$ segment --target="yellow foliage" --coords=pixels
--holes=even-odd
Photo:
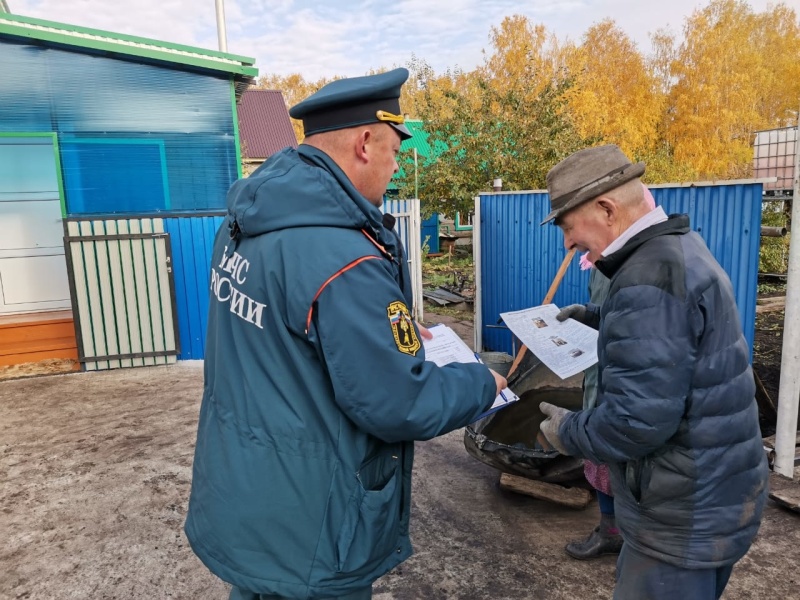
[[[567,71],[574,84],[567,93],[571,114],[580,134],[585,138],[618,145],[629,157],[639,157],[653,151],[658,141],[658,128],[663,108],[663,95],[658,92],[658,82],[633,42],[609,19],[592,26],[584,35],[580,46],[571,48],[566,57]]]
[[[684,40],[671,64],[670,73],[674,83],[670,91],[665,138],[673,146],[676,161],[691,164],[702,178],[735,178],[749,175],[752,162],[752,142],[755,131],[783,125],[796,113],[800,96],[800,37],[795,13],[783,4],[756,15],[747,3],[739,0],[713,0],[706,8],[695,12],[686,22]]]

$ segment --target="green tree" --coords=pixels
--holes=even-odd
[[[419,194],[428,213],[434,210],[450,216],[472,210],[474,195],[490,189],[493,179],[501,178],[505,190],[544,189],[546,172],[560,160],[586,143],[577,133],[566,110],[565,93],[572,83],[559,70],[559,50],[552,37],[546,35],[543,27],[532,27],[525,17],[509,17],[492,33],[491,40],[496,52],[487,57],[483,66],[470,73],[452,71],[438,77],[422,68],[426,76],[421,79],[416,103],[436,156],[427,160],[418,171]],[[401,195],[413,196],[413,169],[405,169],[406,175],[397,182]]]

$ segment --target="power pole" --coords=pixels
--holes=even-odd
[[[224,10],[224,0],[215,0],[216,4],[216,14],[218,37],[219,50],[222,52],[227,52],[226,30]],[[6,0],[0,0],[1,3]]]

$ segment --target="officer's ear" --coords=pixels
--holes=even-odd
[[[374,140],[375,135],[371,128],[366,127],[358,129],[358,134],[354,140],[356,156],[360,162],[364,162],[365,163],[369,161],[369,155],[370,145]]]

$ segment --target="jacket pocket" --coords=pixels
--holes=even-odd
[[[639,460],[626,463],[625,478],[627,487],[633,497],[637,503],[641,502],[643,495],[649,484],[651,473],[651,460],[646,457]]]
[[[396,549],[398,543],[402,489],[398,482],[401,472],[396,460],[390,477],[366,489],[362,483],[363,478],[359,476],[355,490],[349,501],[336,544],[337,558],[337,572],[348,573],[357,571],[372,563],[380,562]]]

